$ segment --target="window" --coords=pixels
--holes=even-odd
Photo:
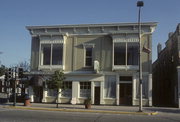
[[[51,45],[49,44],[43,44],[41,48],[42,48],[42,51],[43,63],[41,64],[46,65],[50,65],[50,61],[51,51]]]
[[[85,66],[92,66],[92,48],[86,48],[86,52],[85,57],[86,58],[85,61]]]
[[[105,95],[104,93],[105,97],[106,98],[115,98],[116,96],[116,76],[105,76],[105,86],[104,84],[105,90]]]
[[[52,89],[48,89],[47,96],[56,96],[57,92],[56,90]]]
[[[57,45],[53,45],[52,56],[52,65],[62,65],[62,60],[63,52],[63,48],[61,44],[55,44]]]
[[[116,43],[114,46],[114,65],[138,65],[138,43],[136,43],[128,42],[130,43],[124,42],[120,43]]]
[[[80,97],[91,97],[91,82],[80,82]]]
[[[126,47],[125,43],[119,43],[121,44],[116,44],[114,47],[114,65],[125,65],[126,63],[125,64],[126,60]]]
[[[64,97],[72,97],[72,82],[70,81],[67,81],[63,82],[64,91],[63,89],[61,96]]]
[[[138,65],[138,43],[128,43],[127,46],[127,65]]]
[[[120,81],[132,81],[132,76],[120,76]]]
[[[61,44],[41,44],[41,52],[42,50],[41,59],[41,65],[62,65],[62,62],[63,58],[62,60],[63,54],[63,45]]]

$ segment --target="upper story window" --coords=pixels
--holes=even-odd
[[[92,48],[86,48],[85,62],[85,66],[92,66]]]
[[[138,65],[138,46],[139,48],[138,44],[139,43],[127,43],[127,65]]]
[[[52,55],[52,65],[62,65],[63,49],[63,45],[61,44],[55,44],[57,45],[53,44]]]
[[[40,65],[63,65],[63,37],[61,36],[41,36],[40,39]]]
[[[41,52],[42,50],[41,57],[41,65],[62,65],[63,49],[63,45],[61,44],[41,44]]]
[[[45,65],[50,65],[51,49],[51,45],[49,44],[44,44],[41,46],[42,54],[42,64]]]
[[[119,43],[121,44],[116,44],[114,47],[114,65],[125,65],[126,63],[126,44],[124,43]]]
[[[139,60],[138,61],[139,57],[138,59],[139,55],[138,53],[139,47],[139,41],[138,34],[134,33],[125,34],[121,33],[123,34],[113,35],[112,34],[113,43],[114,47],[112,48],[114,49],[113,52],[114,53],[113,56],[114,56],[113,61],[114,59],[113,69],[117,70],[122,69],[133,69],[137,70],[138,67],[137,67]]]
[[[84,43],[83,45],[85,53],[84,56],[85,57],[84,60],[85,61],[84,64],[85,67],[89,67],[93,66],[93,52],[94,44],[90,43]]]
[[[118,43],[114,45],[114,65],[138,65],[138,43],[126,42],[120,42],[122,43]]]

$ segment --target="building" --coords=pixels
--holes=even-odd
[[[164,49],[161,49],[162,47],[159,43],[157,48],[158,52],[158,56],[157,60],[153,63],[153,104],[157,106],[173,106],[180,107],[180,25],[179,23],[174,33],[169,33],[169,39],[166,41]]]
[[[65,84],[69,87],[61,95],[59,99],[60,103],[71,103],[71,100],[77,104],[82,104],[89,96],[92,100],[93,104],[125,105],[138,105],[139,98],[138,61],[138,45],[139,41],[138,36],[138,23],[115,23],[113,24],[92,24],[70,25],[44,26],[29,26],[27,27],[32,37],[31,60],[31,68],[32,82],[36,85],[29,88],[31,100],[33,102],[55,102],[54,90],[44,88],[43,85],[47,76],[54,71],[58,69],[64,70],[66,80]],[[143,52],[142,55],[143,77],[143,104],[149,106],[153,105],[152,104],[152,54],[151,52]],[[147,49],[151,50],[152,46],[152,34],[154,31],[157,24],[158,23],[152,22],[142,23],[142,46]]]

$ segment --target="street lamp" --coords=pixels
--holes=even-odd
[[[139,112],[142,112],[142,68],[141,53],[141,24],[140,19],[141,15],[140,17],[141,13],[141,6],[142,8],[144,4],[143,1],[138,1],[137,3],[137,7],[139,7],[138,20],[138,26],[139,40]]]

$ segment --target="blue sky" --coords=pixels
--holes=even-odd
[[[8,66],[16,64],[23,61],[30,61],[31,42],[31,38],[29,33],[24,26],[39,25],[50,25],[73,24],[83,24],[106,23],[137,22],[138,9],[136,5],[137,0],[0,0],[0,47],[0,51],[4,54],[0,54],[0,58],[1,64]],[[168,33],[175,31],[176,27],[179,22],[180,16],[180,10],[179,6],[180,4],[180,0],[144,0],[144,6],[142,9],[142,22],[158,22],[158,25],[153,35],[153,62],[156,58],[156,47],[158,43],[162,43],[163,45],[168,38]]]

